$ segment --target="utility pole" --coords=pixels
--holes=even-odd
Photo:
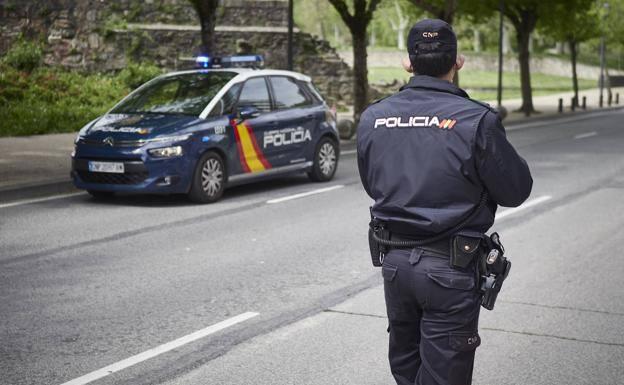
[[[500,112],[502,105],[502,86],[503,64],[503,35],[504,31],[503,20],[504,0],[499,0],[499,29],[498,52],[498,76],[497,99],[497,107]]]
[[[605,42],[604,29],[601,37],[600,46],[600,73],[599,86],[600,90],[599,103],[599,107],[603,107],[604,95],[603,95],[605,83],[605,67],[606,63],[605,58]],[[603,25],[604,25],[609,6],[609,3],[605,2],[603,5],[604,9],[603,18]]]
[[[293,71],[293,35],[294,23],[293,0],[289,0],[288,5],[288,31],[287,50],[288,70]]]

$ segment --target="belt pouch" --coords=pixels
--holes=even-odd
[[[465,268],[475,259],[480,255],[482,236],[481,234],[457,234],[451,238],[451,266],[458,268]]]

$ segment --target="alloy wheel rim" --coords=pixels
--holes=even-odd
[[[223,182],[223,169],[221,163],[216,159],[211,158],[206,161],[202,169],[202,187],[204,192],[211,197],[216,195],[221,189]]]
[[[325,176],[330,175],[333,171],[336,165],[336,152],[332,144],[325,142],[321,147],[319,153],[319,164],[320,170]]]

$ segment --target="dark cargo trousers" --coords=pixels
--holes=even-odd
[[[471,385],[475,349],[480,345],[480,338],[477,331],[481,297],[477,290],[478,276],[474,262],[465,269],[455,269],[450,266],[449,259],[431,255],[419,249],[393,249],[386,256],[383,262],[382,271],[389,327],[389,360],[392,373],[398,385]]]

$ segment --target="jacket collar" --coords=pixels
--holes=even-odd
[[[448,81],[425,75],[415,75],[411,77],[409,82],[400,89],[401,91],[408,88],[418,88],[450,93],[456,95],[466,98],[469,98],[468,94],[463,90],[452,83],[448,82]]]

